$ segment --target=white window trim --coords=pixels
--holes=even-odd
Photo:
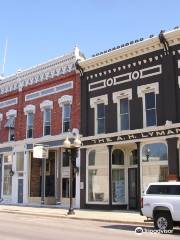
[[[62,117],[61,115],[62,120],[62,124],[61,129],[62,129],[62,133],[66,133],[64,131],[64,106],[65,104],[69,104],[72,105],[73,100],[73,96],[69,95],[66,95],[62,96],[62,97],[58,99],[59,107],[62,108]],[[71,105],[70,114],[71,116],[72,107]],[[70,124],[71,126],[71,122],[70,120]]]
[[[7,120],[8,119],[13,116],[14,117],[16,118],[17,116],[17,110],[12,109],[10,110],[6,113]]]
[[[117,125],[118,131],[123,131],[125,130],[121,130],[121,126],[120,111],[120,100],[126,98],[128,98],[128,108],[129,124],[129,130],[130,128],[130,115],[129,100],[132,100],[132,89],[128,89],[124,90],[116,92],[113,93],[113,103],[117,103]]]
[[[28,105],[24,107],[24,111],[25,115],[26,115],[31,112],[34,114],[36,109],[35,105]]]
[[[97,97],[91,98],[90,99],[90,107],[93,108],[94,108],[94,121],[95,125],[94,123],[95,134],[98,134],[99,135],[97,127],[97,105],[103,103],[104,105],[108,105],[108,95],[106,94],[107,95],[102,95]],[[103,132],[102,134],[104,134]]]
[[[44,100],[40,105],[40,106],[41,111],[45,111],[43,110],[47,108],[53,109],[53,101],[48,100]]]
[[[159,84],[160,83],[156,82],[155,83],[143,85],[137,87],[137,94],[139,98],[142,98],[143,106],[143,127],[146,128],[151,128],[155,126],[147,126],[146,123],[146,116],[145,99],[145,94],[147,93],[154,92],[156,96],[158,93],[159,95]],[[155,100],[156,114],[156,123],[155,127],[157,124],[157,109],[156,98],[155,96]]]

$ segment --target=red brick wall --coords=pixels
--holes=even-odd
[[[43,134],[43,122],[42,113],[40,107],[40,103],[45,100],[49,100],[53,101],[53,108],[51,112],[51,135],[56,135],[61,133],[62,129],[61,130],[62,122],[62,109],[59,107],[58,100],[61,96],[66,95],[72,95],[73,99],[71,117],[71,129],[76,128],[80,129],[80,83],[79,74],[76,74],[76,72],[72,72],[65,75],[61,77],[57,77],[34,85],[23,88],[22,91],[5,94],[0,96],[0,102],[13,98],[18,97],[18,105],[11,106],[7,108],[0,109],[0,111],[3,115],[3,121],[1,122],[0,137],[0,143],[8,141],[8,129],[4,128],[4,126],[7,120],[6,116],[6,112],[11,109],[17,109],[17,115],[15,125],[15,141],[25,139],[26,137],[26,116],[24,113],[24,107],[27,105],[32,104],[36,106],[36,111],[34,117],[34,128],[33,132],[34,138],[40,138]],[[57,85],[63,83],[67,82],[69,81],[73,81],[73,89],[67,90],[59,93],[53,94],[25,102],[25,95],[37,91]]]

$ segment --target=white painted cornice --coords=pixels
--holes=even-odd
[[[79,59],[81,60],[85,58],[83,56],[77,47],[75,47],[73,51],[70,53],[50,60],[44,63],[43,63],[22,71],[18,69],[17,73],[10,76],[1,78],[0,81],[0,95],[17,90],[21,91],[23,87],[24,87],[35,84],[39,82],[41,82],[49,80],[55,77],[65,75],[63,74],[69,73],[76,70],[75,66],[75,62]]]
[[[140,55],[145,54],[162,49],[163,48],[162,43],[161,45],[159,39],[156,35],[155,37],[149,38],[139,42],[113,50],[109,52],[90,58],[79,62],[80,66],[84,69],[85,72],[98,68],[109,65],[110,64],[118,62],[135,57]],[[176,29],[168,32],[165,32],[164,35],[168,42],[170,46],[177,45],[175,44],[180,44],[180,29]]]

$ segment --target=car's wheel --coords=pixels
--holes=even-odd
[[[172,218],[170,213],[166,212],[159,212],[155,214],[154,219],[154,225],[156,229],[163,230],[172,230],[173,228],[173,223]]]

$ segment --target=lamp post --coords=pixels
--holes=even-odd
[[[76,163],[76,159],[78,150],[79,149],[81,145],[81,141],[77,135],[72,144],[71,143],[67,136],[64,142],[64,148],[66,149],[66,153],[69,160],[69,156],[70,158],[70,184],[69,188],[70,192],[69,196],[70,198],[70,204],[68,212],[68,215],[72,215],[75,214],[73,207],[73,177],[75,170],[77,171]]]

